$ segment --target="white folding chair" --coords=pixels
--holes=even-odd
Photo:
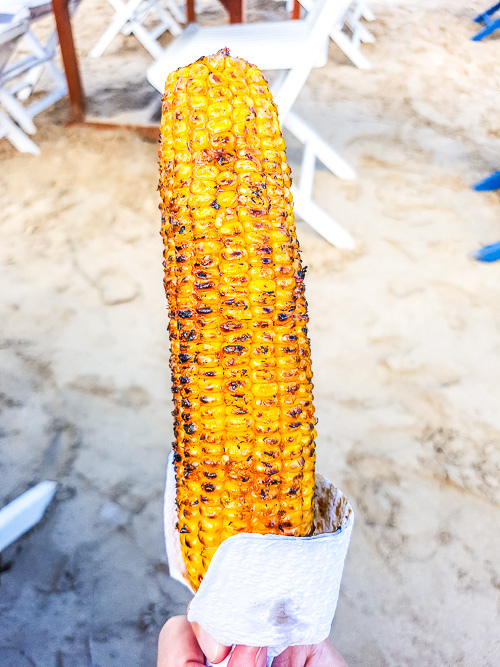
[[[371,63],[361,51],[361,43],[372,43],[375,41],[373,36],[362,22],[361,18],[372,22],[375,18],[372,12],[362,0],[351,0],[351,1],[343,17],[335,23],[330,32],[330,37],[351,61],[357,68],[368,70],[372,68]],[[299,0],[300,4],[310,13],[317,0]]]
[[[31,23],[35,20],[51,13],[51,3],[46,0],[0,0],[0,12],[7,8],[17,12],[11,15],[10,23],[0,24],[5,29],[0,32],[0,44],[3,43],[4,57],[0,65],[0,102],[9,117],[4,113],[1,119],[2,135],[8,138],[20,151],[38,154],[40,149],[25,135],[23,139],[12,125],[16,125],[22,133],[35,134],[36,130],[33,118],[67,94],[67,84],[64,74],[55,64],[53,60],[56,52],[57,36],[55,30],[45,43],[41,42],[31,29]],[[43,71],[51,79],[53,87],[31,104],[22,104],[29,98]],[[18,23],[25,25],[25,29],[12,40],[9,35],[16,35]],[[16,47],[21,41],[25,51],[18,55]]]
[[[168,30],[175,36],[183,32],[179,24],[185,22],[181,11],[174,0],[165,0],[165,6],[161,0],[130,0],[126,3],[121,0],[108,0],[114,9],[115,14],[110,24],[89,54],[95,58],[100,57],[119,33],[134,35],[152,56],[155,60],[162,55],[163,51],[157,40],[162,34]],[[156,23],[149,31],[143,23],[152,15],[156,15]]]
[[[26,19],[18,21],[11,15],[3,15],[10,16],[10,21],[0,24],[0,103],[6,100],[9,105],[11,99],[3,89],[2,82],[2,73],[18,42],[27,31],[29,26],[29,21]],[[7,138],[17,150],[34,154],[39,154],[39,148],[12,119],[11,116],[6,114],[0,108],[0,138]]]
[[[308,124],[292,111],[292,107],[307,79],[312,67],[326,65],[329,29],[345,12],[350,0],[318,0],[314,7],[305,20],[242,24],[202,28],[192,23],[165,51],[161,58],[147,70],[147,79],[158,91],[163,92],[166,78],[171,71],[195,61],[201,56],[217,52],[220,48],[228,47],[233,55],[241,57],[265,70],[281,70],[271,88],[279,113],[282,125],[304,144],[304,149],[299,187],[293,186],[294,206],[296,213],[332,244],[338,247],[353,248],[354,242],[350,234],[311,200],[316,159],[320,160],[332,173],[343,179],[355,179],[355,172]]]

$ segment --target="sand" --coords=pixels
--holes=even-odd
[[[498,193],[474,193],[469,185],[500,167],[498,37],[472,43],[473,19],[484,1],[371,2],[378,20],[369,26],[377,41],[363,48],[374,69],[360,72],[331,44],[329,65],[313,72],[296,105],[357,171],[357,180],[344,183],[320,168],[315,185],[316,200],[355,235],[354,252],[335,250],[303,223],[297,223],[307,279],[318,430],[318,469],[342,488],[356,509],[356,522],[332,636],[351,667],[451,666],[492,667],[500,664],[500,309],[500,264],[482,265],[468,258],[472,250],[500,239]],[[172,437],[170,382],[157,191],[156,144],[126,133],[66,127],[67,103],[63,100],[37,118],[40,158],[18,154],[4,139],[0,143],[0,369],[0,505],[7,502],[43,478],[58,480],[59,490],[42,524],[4,552],[0,586],[0,664],[4,667],[123,667],[154,664],[157,632],[169,615],[183,612],[189,595],[168,576],[163,544],[161,511],[165,464]],[[96,0],[84,0],[74,23],[91,113],[129,115],[158,100],[143,76],[151,57],[131,38],[119,37],[99,61],[86,58],[111,10]],[[283,15],[282,5],[249,3],[251,19]],[[298,147],[290,141],[289,152],[294,174],[298,174]],[[223,11],[212,5],[204,21],[224,21]]]

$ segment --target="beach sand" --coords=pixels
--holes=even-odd
[[[315,199],[354,235],[355,251],[336,250],[301,221],[297,226],[305,265],[318,427],[318,469],[343,489],[355,508],[356,520],[332,637],[351,667],[451,666],[494,667],[500,664],[500,264],[479,264],[468,256],[480,246],[500,240],[499,193],[475,193],[469,185],[500,168],[498,36],[471,43],[476,26],[471,20],[485,2],[410,2],[382,0],[370,4],[378,19],[369,26],[377,42],[362,47],[374,69],[357,71],[332,43],[327,67],[313,71],[296,107],[358,172],[356,181],[341,181],[320,167],[315,180]],[[158,630],[169,615],[184,611],[189,594],[168,577],[162,533],[162,499],[165,465],[172,438],[170,375],[157,187],[157,145],[125,132],[66,127],[67,105],[64,99],[37,118],[40,158],[17,153],[4,139],[0,143],[0,438],[0,504],[4,504],[44,478],[57,480],[60,488],[42,523],[3,553],[0,581],[0,664],[4,667],[126,667],[154,665]],[[74,21],[90,113],[131,117],[148,104],[153,110],[159,98],[144,79],[150,57],[133,37],[119,37],[99,61],[86,58],[112,11],[97,0],[84,0]],[[249,3],[249,19],[283,16],[283,5]],[[299,148],[290,140],[289,152],[293,175],[298,175]],[[223,11],[212,5],[205,22],[224,20]]]

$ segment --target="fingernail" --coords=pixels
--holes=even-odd
[[[255,667],[266,667],[267,661],[267,648],[263,647],[261,647],[258,652],[255,659]]]
[[[215,663],[222,653],[223,645],[218,642],[209,634],[202,628],[200,627],[198,639],[203,651],[210,662]]]

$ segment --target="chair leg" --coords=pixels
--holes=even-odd
[[[32,104],[26,109],[28,113],[32,118],[36,116],[43,111],[54,104],[67,94],[67,86],[65,85],[59,88],[48,94],[38,101]]]
[[[360,41],[364,43],[374,43],[375,39],[371,32],[361,23],[358,22],[355,28],[357,30]],[[347,21],[347,24],[350,29],[354,29],[351,26],[349,21]]]
[[[292,192],[294,199],[294,209],[296,213],[330,243],[336,247],[350,249],[354,248],[354,241],[351,235],[316,204],[312,199],[316,160],[318,157],[336,176],[349,179],[355,177],[355,173],[347,163],[342,160],[321,138],[298,117],[290,111],[283,124],[298,139],[305,144],[301,165],[299,186],[292,186]]]
[[[96,44],[90,52],[90,56],[94,58],[100,57],[119,33],[126,25],[139,5],[141,4],[142,0],[130,0],[127,4],[121,3],[121,8],[116,13],[110,24]]]
[[[491,34],[495,31],[500,28],[500,19],[496,19],[498,20],[493,21],[483,30],[479,32],[470,39],[473,41],[480,41],[485,37]]]
[[[50,503],[57,489],[57,483],[52,481],[45,481],[36,485],[4,507],[0,509],[0,552],[11,544],[40,521],[47,507]]]
[[[362,53],[359,48],[355,47],[342,30],[336,29],[330,33],[330,37],[352,62],[357,68],[367,70],[372,69],[371,63],[369,61]]]
[[[331,148],[312,128],[293,112],[289,112],[282,125],[291,132],[301,143],[310,145],[318,159],[334,174],[340,178],[347,180],[352,180],[356,178],[356,174],[352,167]]]
[[[500,189],[500,171],[497,171],[472,186],[475,191],[492,191]]]
[[[21,128],[25,132],[29,134],[36,134],[36,127],[33,122],[32,118],[27,109],[5,89],[0,89],[0,101],[10,115]]]
[[[316,231],[331,244],[339,248],[353,249],[355,245],[353,238],[344,228],[327,214],[309,198],[305,197],[301,192],[299,188],[292,186],[292,192],[294,199],[294,207],[295,213],[311,226]]]
[[[20,88],[16,95],[17,99],[23,101],[27,100],[32,93],[38,82],[46,65],[50,62],[52,66],[50,69],[51,74],[58,84],[66,83],[64,75],[54,64],[50,59],[39,66],[31,68],[24,78],[23,82],[24,86]],[[55,30],[43,46],[30,29],[25,36],[32,52],[41,59],[47,60],[48,54],[51,58],[54,56],[58,41],[57,33]]]
[[[39,155],[40,151],[39,147],[7,116],[0,111],[0,138],[5,137],[18,151],[35,155]]]
[[[305,145],[301,164],[299,188],[301,193],[306,197],[311,198],[313,193],[313,189],[316,161],[316,156],[313,147],[309,141]]]
[[[489,9],[482,13],[476,16],[474,19],[475,22],[480,23],[484,22],[486,16],[490,16],[500,9],[500,3],[497,3],[497,4],[489,8]]]
[[[176,18],[167,10],[158,5],[153,8],[160,22],[158,26],[154,31],[158,37],[163,34],[167,30],[169,30],[173,36],[177,36],[182,33],[182,29]]]
[[[174,0],[166,0],[166,6],[170,13],[178,24],[186,23],[186,17],[181,10]]]
[[[361,15],[363,19],[370,22],[375,20],[375,16],[371,9],[363,2],[359,2],[359,5],[361,9]]]
[[[137,21],[132,21],[131,24],[132,30],[131,30],[139,41],[155,60],[157,60],[163,55],[163,50],[159,43],[150,34],[142,24]]]

